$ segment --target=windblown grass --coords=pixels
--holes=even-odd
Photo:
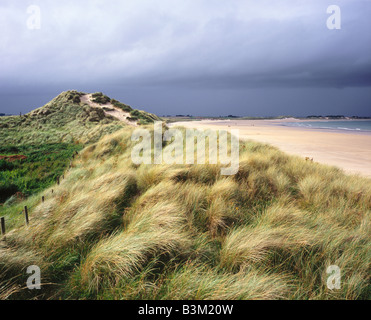
[[[13,224],[1,246],[0,268],[7,271],[2,273],[1,297],[13,299],[27,297],[27,290],[22,290],[25,268],[31,264],[40,264],[46,282],[59,284],[46,290],[42,298],[89,299],[370,299],[369,273],[371,258],[370,242],[371,184],[369,179],[346,175],[340,170],[284,154],[273,147],[252,142],[240,143],[240,168],[236,175],[230,177],[220,176],[220,165],[134,165],[131,161],[131,128],[125,128],[85,148],[75,160],[59,186],[53,186],[54,194],[43,203],[36,203],[30,214],[30,226],[26,227],[20,222]],[[330,291],[326,285],[328,265],[338,265],[341,270],[341,289]],[[8,214],[10,218],[14,214],[10,206]]]

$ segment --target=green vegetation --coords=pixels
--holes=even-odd
[[[84,94],[74,91],[69,91],[61,94],[44,106],[25,115],[21,116],[0,117],[0,140],[2,146],[14,146],[33,145],[37,146],[45,144],[68,143],[76,143],[81,144],[94,142],[99,140],[103,135],[111,133],[123,128],[125,125],[113,117],[105,115],[101,108],[95,108],[80,103],[80,97]]]
[[[100,92],[92,94],[92,97],[95,99],[91,100],[96,103],[102,104],[106,104],[112,101],[111,100],[111,99],[107,96]]]
[[[144,111],[136,110],[129,106],[119,102],[116,100],[112,99],[111,102],[114,106],[119,108],[126,112],[130,112],[130,117],[127,119],[130,121],[138,121],[138,124],[143,125],[149,124],[154,122],[155,121],[161,121],[161,119],[157,116],[153,114]]]
[[[138,124],[143,125],[149,124],[154,122],[155,121],[160,121],[161,119],[155,115],[148,113],[144,111],[137,110],[133,110],[130,112],[130,116],[129,120],[132,121],[138,121]]]
[[[73,153],[82,149],[84,144],[98,141],[101,136],[111,133],[123,128],[124,124],[111,117],[104,114],[103,110],[81,104],[81,97],[84,93],[73,91],[69,91],[61,94],[43,107],[21,116],[0,117],[0,203],[13,201],[19,198],[27,197],[48,187],[64,172],[70,161]],[[6,209],[0,205],[0,213]]]
[[[50,186],[64,171],[72,158],[73,153],[82,149],[84,145],[98,141],[101,137],[123,128],[127,125],[108,115],[100,108],[94,108],[86,104],[81,104],[81,98],[85,93],[74,91],[68,91],[61,94],[43,107],[21,116],[0,117],[0,204],[9,199],[10,202],[14,201],[14,197],[21,198],[32,195]],[[95,101],[101,103],[106,103],[112,100],[101,93],[94,93]],[[114,104],[124,109],[131,108],[113,99]],[[143,117],[152,117],[148,113],[143,113]],[[0,206],[0,213],[5,209]]]
[[[228,177],[220,175],[221,165],[132,165],[131,156],[133,127],[126,127],[86,147],[73,162],[60,185],[53,185],[54,193],[47,189],[42,192],[49,195],[42,204],[38,195],[8,207],[6,217],[10,222],[5,244],[0,247],[0,298],[17,299],[34,297],[60,299],[370,299],[369,275],[371,256],[370,246],[371,210],[371,183],[369,179],[346,175],[340,170],[287,155],[272,147],[252,142],[245,142],[240,144],[240,169],[236,175]],[[24,289],[27,265],[37,264],[41,269],[43,289],[36,293]],[[326,270],[329,265],[339,265],[342,273],[341,289],[332,291],[326,288]],[[26,228],[18,211],[26,204],[30,206],[30,226]]]
[[[116,100],[112,99],[111,102],[114,106],[119,108],[126,112],[130,112],[134,110],[128,105],[122,103]]]
[[[82,149],[81,145],[61,143],[59,144],[45,144],[36,146],[32,145],[18,146],[0,146],[0,199],[0,203],[4,201],[17,192],[21,192],[23,196],[28,196],[44,189],[55,183],[56,179],[62,175],[70,161],[74,153]],[[18,154],[26,158],[13,161],[7,157],[1,159],[4,156],[18,156]]]
[[[81,102],[81,99],[80,99],[83,94],[83,93],[75,91],[72,91],[68,92],[68,101],[72,101],[73,103],[78,104]]]

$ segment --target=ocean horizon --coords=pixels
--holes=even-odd
[[[371,120],[321,120],[317,121],[310,121],[296,122],[292,122],[280,123],[284,126],[295,127],[308,128],[319,129],[323,129],[341,131],[367,132],[371,132]]]

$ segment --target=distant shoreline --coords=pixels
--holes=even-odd
[[[349,122],[367,122],[371,121],[367,119],[357,120],[352,119],[348,120],[303,120],[295,118],[289,118],[285,119],[281,119],[251,120],[200,120],[206,122],[208,121],[218,123],[222,125],[231,125],[244,126],[253,126],[257,125],[264,126],[275,126],[295,129],[312,131],[325,132],[335,132],[347,134],[352,134],[371,135],[371,130],[361,130],[342,129],[334,128],[317,127],[289,126],[284,123],[294,123],[317,122],[319,123],[322,122],[326,123],[331,122],[335,123],[340,121]]]
[[[213,116],[186,116],[181,115],[177,116],[162,116],[160,117],[169,123],[177,122],[190,121],[201,121],[205,120],[210,121],[234,121],[239,120],[239,121],[243,120],[250,121],[284,121],[290,120],[297,121],[363,121],[361,120],[367,121],[371,121],[371,117],[360,117],[356,116],[342,117],[337,118],[333,117],[282,117],[277,116],[277,117],[272,116],[272,117],[266,116],[268,117],[251,117],[229,116],[219,116],[221,117]]]
[[[320,163],[336,166],[343,169],[348,173],[371,177],[371,132],[345,131],[329,129],[329,130],[314,128],[298,127],[294,127],[279,125],[280,122],[292,122],[294,118],[281,120],[208,120],[177,122],[169,124],[170,127],[179,126],[202,129],[222,129],[227,130],[238,129],[241,140],[252,140],[273,145],[285,152],[303,157],[309,157]],[[298,122],[302,122],[302,120],[294,119]]]

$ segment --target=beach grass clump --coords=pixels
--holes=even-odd
[[[167,276],[167,280],[164,285],[158,289],[165,299],[206,300],[236,300],[279,299],[284,298],[290,290],[290,287],[285,276],[272,276],[266,273],[252,269],[246,270],[238,274],[233,274],[215,269],[211,269],[207,266],[192,262],[188,262]]]
[[[93,100],[92,101],[99,104],[103,104],[103,105],[108,103],[112,101],[111,100],[108,96],[105,95],[101,92],[96,92],[98,93],[93,93],[92,96]]]
[[[133,110],[131,106],[124,104],[114,99],[111,99],[111,102],[114,106],[119,108],[126,112],[131,112]]]
[[[116,284],[123,278],[129,278],[140,272],[151,260],[155,256],[161,257],[164,263],[172,257],[185,255],[189,251],[191,242],[190,235],[187,229],[186,217],[184,212],[180,206],[175,203],[169,202],[149,206],[139,211],[135,210],[130,214],[131,218],[123,232],[111,236],[99,242],[91,251],[83,263],[81,269],[80,273],[83,285],[92,290],[98,291],[100,287],[100,283],[107,283],[107,279],[110,279],[112,287]]]

